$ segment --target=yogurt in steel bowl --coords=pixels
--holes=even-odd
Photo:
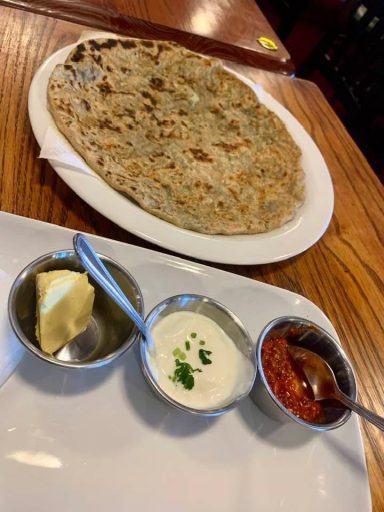
[[[212,299],[196,295],[181,295],[171,298],[158,305],[149,315],[146,321],[152,335],[153,345],[149,346],[143,339],[141,343],[141,354],[144,374],[155,391],[167,402],[183,410],[197,414],[208,415],[222,414],[236,405],[239,400],[247,395],[252,387],[256,374],[255,350],[251,338],[238,318],[225,307]]]

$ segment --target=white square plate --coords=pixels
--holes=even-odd
[[[67,370],[51,366],[28,353],[0,391],[0,510],[8,512],[128,512],[196,512],[273,512],[277,511],[296,512],[368,512],[372,510],[362,441],[356,416],[338,430],[322,433],[308,431],[294,424],[279,425],[263,415],[249,399],[243,400],[238,408],[218,418],[194,417],[171,408],[155,397],[144,380],[137,359],[137,349],[132,349],[114,363],[101,368],[87,371]],[[314,304],[299,295],[245,278],[166,255],[98,237],[89,236],[96,249],[123,264],[136,278],[143,293],[146,311],[168,296],[188,292],[211,296],[229,307],[239,316],[255,340],[268,321],[282,315],[293,315],[309,318],[336,335],[328,319]],[[73,231],[0,212],[0,261],[1,311],[6,312],[6,297],[12,281],[25,265],[43,253],[72,247]],[[11,335],[5,314],[0,317],[1,344]]]

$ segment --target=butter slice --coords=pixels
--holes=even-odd
[[[54,353],[86,329],[91,319],[94,299],[94,288],[89,284],[87,274],[66,270],[59,270],[40,273],[36,277],[37,317],[36,334],[42,350],[50,354]]]

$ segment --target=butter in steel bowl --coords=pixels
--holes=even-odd
[[[43,351],[52,355],[63,347],[78,335],[85,331],[91,321],[95,292],[93,286],[89,284],[87,274],[68,270],[55,270],[36,274],[36,336]]]
[[[40,359],[57,366],[80,369],[96,368],[112,362],[132,346],[139,337],[139,330],[121,309],[90,276],[84,275],[84,268],[73,250],[59,250],[42,256],[28,264],[16,278],[12,285],[8,300],[8,311],[10,323],[17,337],[26,348]],[[71,271],[89,279],[89,286],[94,287],[94,298],[90,321],[85,330],[77,335],[60,349],[51,354],[42,349],[36,333],[37,292],[36,287],[37,283],[36,276],[43,273],[49,274],[53,271]],[[98,254],[107,268],[140,315],[143,316],[143,298],[139,287],[132,275],[122,266],[117,262],[106,256]],[[85,325],[88,316],[91,299],[90,289],[83,284],[85,290],[89,290],[85,295],[85,302],[80,329]],[[57,317],[59,321],[68,322],[68,317],[65,308],[61,308],[61,316]],[[73,331],[67,335],[72,336]]]

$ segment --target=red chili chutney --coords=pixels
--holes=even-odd
[[[291,356],[288,351],[288,340],[282,337],[273,337],[264,341],[262,348],[262,360],[265,377],[274,394],[277,398],[290,412],[304,420],[315,423],[320,423],[324,422],[324,415],[322,407],[320,403],[313,400],[312,390],[305,387],[303,380],[303,375]]]

